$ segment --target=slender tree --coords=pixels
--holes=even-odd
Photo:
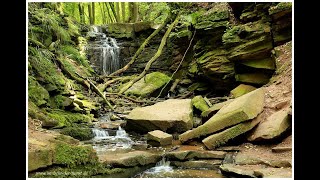
[[[115,2],[115,8],[113,8],[113,12],[115,13],[116,21],[116,22],[120,22],[120,2]]]
[[[133,2],[133,22],[137,22],[139,18],[139,16],[138,11],[139,11],[138,7],[138,3],[137,2]]]
[[[102,18],[102,23],[105,24],[106,24],[106,19],[107,21],[106,17],[106,13],[105,15],[106,10],[105,12],[105,7],[103,3],[104,2],[99,2],[99,5]]]
[[[92,25],[93,24],[92,19],[92,15],[91,6],[89,2],[88,7],[89,20],[89,24]]]
[[[80,2],[79,1],[78,6],[80,21],[81,23],[85,23],[84,19],[84,15],[82,9],[83,8]]]
[[[121,14],[122,20],[122,22],[126,22],[125,15],[125,2],[121,2],[121,10],[122,16]]]
[[[92,14],[92,18],[91,16],[92,20],[92,24],[95,24],[95,4],[96,3],[92,2],[92,10],[91,8]]]

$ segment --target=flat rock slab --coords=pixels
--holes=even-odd
[[[278,111],[274,113],[270,116],[264,121],[261,122],[253,132],[251,136],[247,138],[250,141],[255,141],[272,139],[278,137],[283,133],[289,128],[291,124],[288,113],[289,113],[290,108],[286,108]]]
[[[229,99],[229,100],[219,103],[213,104],[210,108],[205,111],[204,110],[201,114],[202,117],[209,117],[211,115],[212,117],[212,114],[217,112],[224,106],[231,103],[234,99]]]
[[[105,129],[109,129],[118,130],[120,126],[121,127],[124,127],[126,123],[126,121],[120,120],[116,121],[108,122],[103,122],[99,124],[100,128]]]
[[[161,155],[159,154],[146,151],[132,151],[130,152],[118,152],[120,153],[114,152],[105,152],[104,154],[100,154],[99,157],[99,161],[107,165],[115,166],[120,167],[124,167],[143,166],[149,164],[154,164],[158,162],[161,158]]]
[[[179,141],[184,142],[190,139],[196,138],[212,134],[215,132],[239,123],[245,121],[255,118],[258,114],[262,112],[264,105],[264,88],[259,88],[233,100],[231,103],[224,106],[213,116],[206,122],[202,125],[198,127],[191,130],[187,131],[179,136]]]
[[[172,144],[173,136],[169,134],[159,130],[154,130],[156,131],[152,131],[147,134],[147,139],[150,140],[154,141],[159,142],[160,145],[168,145]]]
[[[215,148],[225,144],[226,143],[230,140],[242,134],[247,132],[256,126],[260,121],[260,119],[258,118],[256,118],[250,121],[244,122],[227,129],[215,134],[211,135],[204,139],[202,141],[208,149],[215,149]]]
[[[230,91],[230,94],[235,98],[239,97],[252,91],[256,89],[258,89],[254,87],[249,85],[241,84],[235,88],[234,89]]]
[[[237,154],[234,159],[235,164],[242,165],[258,165],[256,164],[267,165],[273,167],[292,167],[291,160],[292,159],[288,159],[272,158],[266,158],[243,153],[241,153],[241,152]]]
[[[179,151],[174,151],[166,153],[165,156],[166,158],[171,159],[181,160],[194,159],[224,159],[226,152],[220,151],[209,151],[201,150],[203,151],[191,150],[177,150]]]
[[[179,132],[183,132],[192,128],[193,126],[193,122],[192,118],[193,114],[192,108],[191,99],[170,99],[165,101],[157,103],[151,106],[141,107],[136,108],[131,111],[127,117],[128,118],[127,122],[126,129],[135,131],[143,133],[146,133],[150,131],[157,130]]]
[[[246,177],[251,177],[258,178],[256,177],[269,178],[291,178],[292,176],[292,169],[290,168],[278,168],[266,167],[262,165],[240,165],[228,164],[224,164],[220,166],[221,171],[230,173],[234,173],[242,177],[248,176]]]
[[[197,169],[206,168],[211,169],[215,169],[217,168],[222,164],[222,160],[218,160],[214,159],[215,160],[203,160],[185,161],[170,161],[170,165],[172,165],[180,168]]]

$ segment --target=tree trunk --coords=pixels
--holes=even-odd
[[[92,24],[95,24],[95,4],[96,3],[92,2]]]
[[[122,18],[122,22],[125,22],[125,2],[121,2],[121,8],[122,16],[121,14]]]
[[[113,3],[111,2],[107,3],[105,3],[106,5],[107,11],[110,18],[110,21],[113,22],[119,22],[119,18],[116,11]],[[112,18],[111,14],[113,15],[114,18]],[[111,12],[110,14],[110,10],[111,8],[112,13]],[[110,8],[108,7],[109,4]]]
[[[102,2],[99,2],[100,11],[102,16],[102,24],[106,24],[106,17],[105,12],[105,8]]]
[[[135,2],[129,2],[129,6],[128,13],[129,11],[128,15],[129,13],[129,18],[128,22],[133,23],[134,22],[133,15],[134,17],[133,12],[134,14],[133,3]]]
[[[148,62],[145,67],[145,68],[141,74],[137,77],[131,81],[119,91],[119,94],[121,94],[125,92],[127,90],[136,82],[145,76],[147,72],[150,68],[153,62],[157,60],[158,57],[160,56],[165,45],[168,37],[173,28],[178,22],[180,17],[180,13],[179,13],[174,21],[169,27],[163,37],[160,44],[158,49],[156,53]]]
[[[92,25],[93,24],[92,21],[92,15],[91,6],[92,5],[88,4],[88,8],[89,20],[89,24]]]
[[[138,6],[138,2],[133,2],[133,22],[138,22],[139,17],[138,10],[139,12]]]
[[[83,19],[84,15],[83,15],[81,3],[78,3],[79,15],[81,24],[82,23],[84,23]]]
[[[115,9],[113,9],[114,14],[116,18],[116,22],[120,22],[120,2],[115,2]]]
[[[114,76],[124,72],[125,71],[132,65],[140,54],[144,49],[145,47],[153,37],[159,33],[167,23],[169,19],[168,17],[167,20],[157,29],[143,42],[132,58],[124,67],[110,74],[110,76]]]

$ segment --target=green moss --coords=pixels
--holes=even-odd
[[[191,62],[193,63],[190,63],[188,70],[191,74],[196,74],[198,71],[198,66],[196,62]]]
[[[265,59],[260,59],[252,60],[242,61],[241,64],[243,64],[247,66],[256,68],[267,69],[274,70],[275,68],[275,60],[271,58],[263,58]]]
[[[164,86],[167,82],[171,80],[168,76],[162,73],[158,72],[155,72],[148,74],[137,82],[130,88],[125,92],[128,95],[132,94],[133,95],[143,97],[149,96],[150,95],[157,90]]]
[[[205,111],[209,109],[209,107],[204,99],[201,95],[197,95],[199,96],[195,96],[192,100],[192,105],[196,108],[200,110],[201,112]]]
[[[33,69],[33,70],[36,74],[37,80],[43,83],[46,90],[49,91],[55,91],[53,90],[59,91],[63,91],[65,87],[65,82],[63,74],[59,70],[57,66],[50,60],[53,56],[53,54],[52,53],[45,49],[38,48],[31,52],[29,50],[29,59],[28,59]]]
[[[72,104],[73,100],[69,98],[59,94],[60,95],[58,95],[51,97],[50,98],[49,102],[51,107],[57,109],[65,109],[63,108]]]
[[[42,127],[44,128],[48,128],[53,127],[58,125],[58,121],[50,118],[45,114],[45,112],[38,108],[33,102],[29,101],[28,104],[28,116],[29,116],[34,119],[37,119],[42,121]]]
[[[93,146],[76,146],[70,145],[63,143],[60,143],[56,144],[55,149],[54,164],[58,164],[63,165],[70,167],[74,167],[78,165],[92,164],[96,164],[98,159],[95,152],[92,147]]]
[[[255,87],[248,85],[241,84],[238,86],[230,92],[233,97],[236,98],[248,93],[256,89]]]
[[[42,87],[35,79],[34,77],[30,76],[28,78],[28,96],[29,100],[30,100],[35,103],[36,107],[37,106],[45,105],[47,102],[49,98],[49,94],[47,90]]]
[[[236,74],[235,77],[236,81],[247,83],[257,84],[261,85],[266,84],[269,82],[270,77],[268,75],[260,73],[248,73],[244,74]]]
[[[87,115],[82,114],[78,113],[74,113],[58,109],[48,109],[47,116],[57,121],[58,121],[58,125],[54,127],[57,128],[61,128],[67,126],[72,126],[73,123],[91,123],[91,120],[94,118]]]
[[[279,3],[275,6],[270,7],[269,10],[268,9],[270,15],[272,15],[276,13],[278,13],[282,11],[292,11],[292,3],[290,2],[281,2]]]
[[[52,165],[53,157],[53,151],[50,149],[39,149],[41,150],[33,151],[29,151],[28,154],[28,171],[31,171],[39,168],[48,166]]]
[[[85,140],[89,140],[93,138],[94,136],[93,132],[92,132],[91,128],[79,127],[65,127],[67,128],[63,128],[61,132],[63,134],[68,135],[74,138],[82,141]]]

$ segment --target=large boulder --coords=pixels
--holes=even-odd
[[[193,126],[193,119],[192,121],[193,113],[192,108],[191,99],[170,99],[165,101],[157,103],[153,105],[145,107],[139,107],[132,110],[127,117],[128,118],[127,122],[126,129],[136,131],[142,133],[146,133],[150,131],[157,130],[161,130],[167,132],[183,132],[192,128]]]
[[[288,108],[277,111],[270,116],[264,121],[259,124],[252,134],[252,135],[248,137],[248,140],[252,141],[265,140],[272,139],[278,137],[283,133],[289,128],[291,124],[288,113],[289,113],[290,109],[291,108]]]
[[[224,106],[212,117],[208,121],[202,125],[194,129],[188,131],[184,133],[179,136],[179,141],[184,142],[190,139],[197,138],[201,136],[205,136],[213,133],[223,129],[239,123],[245,121],[255,118],[258,114],[262,112],[264,105],[264,88],[260,88],[255,90],[236,99],[229,104]]]
[[[255,118],[255,119],[248,122],[244,122],[227,129],[220,132],[212,135],[206,138],[202,141],[208,149],[213,149],[224,144],[230,140],[250,130],[254,127],[260,122],[259,119],[260,118]]]
[[[207,110],[202,112],[201,115],[203,117],[208,117],[213,116],[211,115],[217,112],[224,106],[231,103],[234,99],[229,99],[229,100],[222,102],[214,104],[208,109]]]
[[[142,97],[150,96],[154,95],[157,96],[160,92],[160,88],[162,88],[165,84],[169,82],[171,78],[168,76],[162,73],[158,72],[153,72],[151,73],[146,75],[146,76],[135,83],[126,91],[125,90],[125,94],[130,95],[132,95]]]
[[[130,152],[126,152],[110,153],[106,153],[99,155],[99,161],[105,164],[105,165],[109,165],[119,167],[127,167],[142,166],[150,164],[154,164],[158,162],[161,158],[160,154],[153,153],[145,151],[132,151]]]

